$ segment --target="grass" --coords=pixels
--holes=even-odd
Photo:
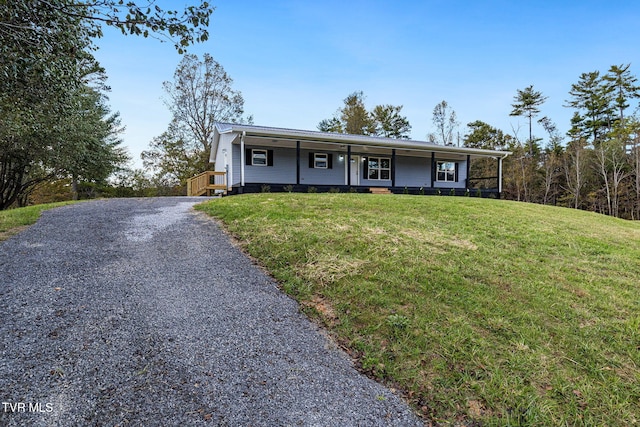
[[[230,197],[202,204],[197,208],[223,220],[245,249],[272,273],[286,292],[298,299],[308,314],[323,322],[337,340],[357,359],[362,371],[402,391],[424,418],[447,425],[459,422],[492,426],[635,425],[640,420],[640,225],[587,212],[522,203],[462,197],[434,197],[349,194],[262,194]]]
[[[39,218],[42,212],[42,211],[61,206],[70,204],[76,202],[68,201],[62,202],[50,203],[0,211],[0,241],[5,240],[21,231],[27,226],[34,224]]]

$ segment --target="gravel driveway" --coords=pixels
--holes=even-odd
[[[403,401],[382,386],[357,373],[347,356],[330,342],[316,326],[299,313],[298,304],[278,290],[275,283],[239,252],[214,222],[192,212],[191,206],[204,199],[186,198],[97,200],[47,211],[36,225],[0,244],[0,426],[149,426],[162,425],[279,426],[422,425]]]

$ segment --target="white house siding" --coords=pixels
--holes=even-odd
[[[307,185],[345,185],[345,160],[339,160],[340,153],[316,150],[301,150],[300,165],[300,184]],[[310,153],[326,153],[332,155],[332,169],[323,169],[309,168],[309,157]],[[294,159],[293,169],[295,173],[295,157]]]
[[[235,144],[232,145],[231,178],[231,185],[239,185],[241,180],[241,170],[240,172],[241,165],[241,161],[240,146]]]
[[[261,183],[296,184],[296,150],[285,148],[272,148],[261,146],[256,146],[246,145],[244,149],[250,149],[273,150],[273,166],[259,166],[245,165],[245,183]],[[240,147],[234,144],[234,151],[233,160],[234,166],[233,171],[234,183],[240,183],[240,174],[239,170],[241,158],[240,153]],[[249,164],[252,159],[249,158]]]
[[[232,151],[232,142],[236,135],[234,134],[224,134],[219,136],[218,147],[215,156],[210,158],[210,161],[216,162],[214,170],[220,172],[229,172],[228,183],[232,184],[230,178],[235,175],[235,170],[237,170],[238,182],[239,182],[240,173],[239,168],[234,170],[233,163],[232,161],[235,155]]]
[[[395,182],[397,187],[429,187],[431,178],[431,159],[424,157],[414,157],[396,156],[396,165]]]
[[[245,183],[290,184],[296,184],[296,150],[288,148],[272,148],[247,145],[246,149],[256,148],[273,150],[273,166],[257,166],[245,165]],[[344,153],[332,152],[332,169],[321,169],[309,168],[309,153],[316,152],[330,152],[326,151],[301,150],[300,159],[300,185],[345,185],[345,167],[346,157]],[[431,157],[396,156],[395,187],[431,187]],[[466,188],[466,160],[455,160],[458,164],[458,182],[441,182],[435,181],[433,185],[436,188]],[[231,144],[232,152],[230,166],[232,185],[238,185],[240,181],[241,156],[239,144]],[[364,168],[361,167],[360,186],[379,187],[391,187],[392,180],[370,180],[364,178]],[[436,161],[447,161],[447,159],[441,159],[436,157]],[[338,158],[341,154],[345,157],[342,161]]]

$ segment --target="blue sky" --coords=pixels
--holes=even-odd
[[[347,95],[355,91],[364,91],[368,109],[378,104],[404,105],[402,111],[412,125],[411,139],[425,140],[428,133],[434,131],[432,112],[437,103],[445,99],[458,115],[460,136],[467,133],[466,123],[482,120],[509,133],[519,130],[519,137],[526,138],[526,121],[509,115],[516,91],[531,85],[548,97],[540,112],[552,119],[563,133],[568,129],[572,111],[564,107],[571,85],[577,82],[581,73],[598,70],[605,73],[611,65],[631,63],[632,74],[640,76],[640,4],[635,1],[542,0],[530,1],[374,1],[345,0],[303,1],[264,1],[214,0],[215,11],[211,19],[209,40],[190,49],[194,54],[210,53],[234,80],[233,87],[244,95],[246,113],[253,115],[255,124],[313,130],[321,119],[332,117]],[[153,138],[166,129],[170,116],[163,100],[162,81],[170,81],[181,58],[170,43],[121,35],[113,29],[106,29],[104,38],[97,41],[99,48],[96,57],[106,69],[112,91],[109,96],[112,109],[119,112],[126,129],[123,138],[137,166],[141,165],[139,155]],[[188,1],[159,1],[160,6],[175,8]],[[543,138],[543,129],[537,128],[533,132]]]

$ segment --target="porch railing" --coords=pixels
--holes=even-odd
[[[187,196],[193,196],[210,195],[217,190],[222,190],[225,194],[227,190],[226,172],[206,171],[187,180]]]

